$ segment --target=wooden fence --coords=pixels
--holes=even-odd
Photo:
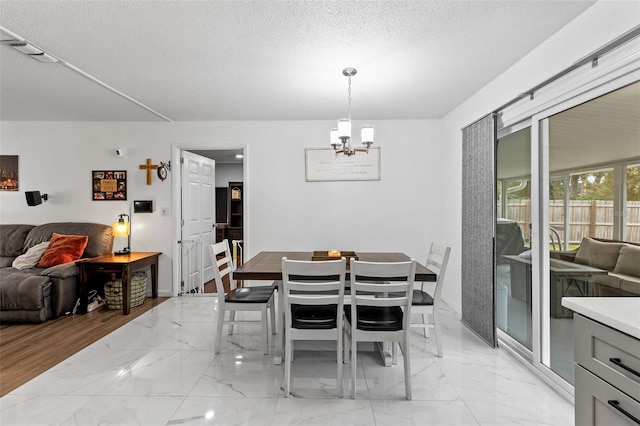
[[[612,201],[587,200],[571,200],[568,211],[569,217],[569,242],[576,245],[586,236],[613,239],[613,223],[614,213]],[[530,234],[528,225],[531,221],[530,216],[531,208],[529,200],[514,200],[507,203],[507,218],[518,222],[526,239]],[[640,242],[640,201],[629,201],[626,210],[627,232],[626,241]],[[560,230],[564,225],[564,201],[550,201],[549,213],[550,227],[559,228],[560,239],[564,240],[564,231]]]

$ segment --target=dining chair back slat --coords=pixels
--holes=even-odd
[[[282,284],[284,301],[285,337],[285,396],[289,397],[291,378],[291,365],[295,340],[335,340],[337,348],[337,381],[338,395],[342,397],[343,385],[342,347],[343,321],[343,309],[346,269],[346,258],[333,261],[302,261],[288,260],[285,256],[282,260]]]
[[[263,349],[264,354],[268,354],[268,324],[267,311],[270,310],[272,327],[275,331],[275,316],[273,295],[276,285],[245,288],[238,288],[237,282],[232,275],[235,270],[235,265],[229,248],[228,239],[208,246],[209,253],[213,267],[214,280],[218,302],[218,311],[216,333],[214,344],[214,353],[220,353],[223,325],[228,325],[230,335],[232,335],[234,324],[258,323],[262,325]],[[235,311],[261,311],[261,320],[235,320]],[[225,291],[224,284],[227,279],[229,284],[229,290]],[[229,318],[225,319],[225,313],[229,311]]]
[[[451,248],[436,243],[432,243],[425,266],[438,275],[435,288],[432,296],[425,290],[425,283],[421,282],[420,287],[414,290],[413,303],[413,313],[421,315],[421,322],[412,322],[411,326],[423,328],[424,337],[429,337],[429,327],[434,328],[438,356],[443,357],[442,341],[440,320],[441,296],[448,262],[450,254]]]
[[[409,334],[409,322],[416,265],[415,260],[396,262],[367,262],[351,259],[350,266],[351,307],[345,307],[345,337],[350,339],[350,344],[345,346],[345,358],[350,347],[352,360],[351,384],[352,398],[356,398],[357,346],[358,341],[369,342],[399,342],[403,353],[405,388],[406,398],[411,400]],[[393,296],[388,295],[393,292]]]

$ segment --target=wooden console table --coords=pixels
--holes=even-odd
[[[130,312],[130,306],[131,290],[130,285],[132,272],[143,268],[149,266],[151,270],[152,297],[157,299],[158,293],[158,258],[161,252],[132,252],[126,255],[115,255],[111,253],[97,257],[84,260],[80,260],[76,263],[79,268],[79,287],[78,291],[80,299],[80,303],[78,313],[83,314],[87,314],[88,298],[88,293],[87,284],[89,275],[97,273],[120,273],[122,278],[123,304],[123,314],[127,316]]]

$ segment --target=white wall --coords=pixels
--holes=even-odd
[[[144,123],[136,122],[0,122],[0,133],[2,137],[1,154],[19,155],[20,193],[0,192],[0,222],[5,223],[44,223],[54,221],[88,221],[109,224],[122,212],[128,211],[128,202],[135,199],[152,199],[157,207],[155,213],[133,215],[132,249],[138,251],[162,251],[159,270],[161,295],[170,295],[172,287],[172,216],[162,217],[162,209],[172,206],[172,181],[179,171],[175,166],[166,181],[160,182],[154,174],[152,186],[146,186],[145,173],[137,168],[149,157],[155,163],[171,160],[173,143],[191,149],[245,147],[246,256],[251,256],[262,250],[319,250],[337,247],[345,250],[402,251],[424,262],[429,245],[442,224],[434,220],[439,210],[449,208],[438,203],[440,188],[449,173],[438,153],[442,134],[439,120],[391,120],[367,122],[376,126],[377,145],[381,147],[381,180],[361,182],[305,182],[304,147],[327,146],[327,130],[335,123],[327,121]],[[91,170],[123,169],[128,171],[128,201],[91,201]],[[50,194],[50,202],[36,207],[26,207],[24,190],[37,190]],[[114,148],[124,148],[126,157],[116,157]],[[116,241],[116,247],[123,245],[123,241]]]
[[[436,218],[443,223],[442,230],[450,234],[450,240],[454,243],[447,278],[447,284],[443,290],[443,297],[457,312],[461,312],[460,276],[461,272],[460,254],[461,248],[461,152],[462,136],[461,129],[509,101],[521,93],[533,87],[591,53],[631,29],[640,24],[640,1],[613,1],[605,0],[596,3],[577,18],[531,52],[442,119],[444,133],[443,143],[439,148],[438,156],[446,160],[449,178],[445,181],[446,187],[442,194],[441,204],[447,206],[453,214],[445,214],[441,210],[442,217]],[[433,238],[441,238],[437,233]]]
[[[155,163],[171,159],[171,144],[193,145],[194,150],[204,147],[245,147],[247,226],[246,257],[268,249],[324,249],[334,247],[350,250],[401,250],[423,262],[431,241],[439,241],[453,247],[443,298],[460,313],[461,175],[461,128],[472,122],[639,24],[640,1],[605,1],[597,3],[441,120],[395,120],[370,122],[376,126],[377,145],[382,148],[382,180],[373,182],[304,182],[304,147],[326,146],[327,129],[335,124],[328,121],[285,122],[91,123],[53,122],[0,122],[0,154],[20,154],[20,193],[0,192],[0,222],[5,223],[42,223],[54,220],[89,220],[110,224],[127,206],[127,202],[92,202],[90,195],[90,173],[92,169],[121,168],[129,171],[129,199],[153,199],[158,209],[151,215],[134,215],[133,250],[163,250],[160,268],[160,290],[165,296],[171,292],[171,217],[161,217],[161,207],[171,207],[171,180],[145,186],[144,173],[137,168],[149,156]],[[24,189],[50,193],[51,201],[44,205],[26,208]],[[115,157],[114,148],[124,148],[128,155],[123,158]]]
[[[243,163],[222,163],[216,162],[215,171],[216,187],[227,187],[230,182],[234,182],[243,181]]]

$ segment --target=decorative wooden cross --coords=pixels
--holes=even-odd
[[[146,159],[146,164],[139,165],[139,169],[144,170],[146,170],[147,178],[147,185],[151,185],[152,183],[152,170],[156,170],[158,169],[158,165],[156,165],[152,164],[152,160],[150,158]]]

